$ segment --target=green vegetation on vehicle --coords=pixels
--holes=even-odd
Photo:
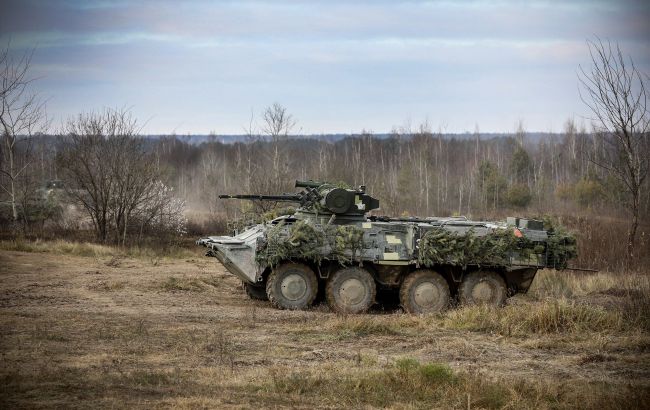
[[[400,301],[405,310],[414,313],[438,312],[447,308],[452,297],[468,304],[502,305],[509,294],[527,292],[538,269],[547,267],[564,270],[569,260],[576,256],[576,242],[574,236],[548,222],[545,230],[544,222],[520,218],[510,218],[505,222],[470,221],[463,217],[447,218],[394,218],[367,214],[379,207],[379,201],[366,193],[364,185],[354,189],[334,184],[298,180],[295,186],[303,190],[292,194],[270,195],[223,195],[222,198],[299,203],[295,212],[266,220],[270,215],[260,217],[259,222],[243,228],[233,236],[210,237],[198,240],[198,244],[211,248],[207,254],[217,257],[229,271],[240,278],[249,289],[249,295],[265,295],[277,307],[288,309],[303,309],[313,303],[321,288],[333,310],[343,313],[359,313],[368,310],[375,302],[377,290],[381,288],[399,290]]]

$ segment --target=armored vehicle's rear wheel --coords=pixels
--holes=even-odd
[[[269,300],[273,306],[282,309],[304,309],[310,306],[316,298],[318,287],[317,277],[311,268],[303,264],[295,263],[286,263],[281,265],[272,271],[268,279],[266,287],[266,292]]]
[[[450,298],[450,292],[448,283],[441,275],[436,272],[429,270],[416,270],[407,276],[400,289],[400,303],[407,312],[417,314],[440,312],[447,308]]]
[[[459,294],[460,302],[467,305],[484,304],[495,306],[500,306],[504,304],[507,296],[507,288],[505,282],[501,276],[495,272],[489,271],[476,271],[468,274],[463,280],[459,288]]]
[[[262,300],[266,301],[268,298],[266,292],[266,288],[263,284],[261,285],[254,285],[250,283],[243,282],[243,286],[246,293],[251,299],[258,300]]]
[[[336,271],[328,281],[326,287],[326,299],[331,309],[339,313],[362,313],[368,310],[375,302],[376,290],[376,285],[372,276],[367,270],[357,267],[349,267]]]

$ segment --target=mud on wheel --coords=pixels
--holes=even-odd
[[[266,287],[266,293],[271,304],[276,307],[282,309],[304,309],[308,307],[312,304],[316,297],[318,289],[318,283],[317,278],[313,270],[306,265],[298,263],[283,263],[272,271],[268,279]]]
[[[341,313],[362,313],[368,310],[375,302],[376,290],[376,285],[372,276],[367,270],[357,267],[343,268],[334,273],[327,283],[326,288],[326,297],[328,304],[332,310]]]
[[[459,288],[459,299],[462,304],[471,305],[483,304],[495,306],[500,306],[504,304],[507,297],[507,289],[506,284],[502,277],[497,273],[492,271],[474,271],[465,276]]]
[[[450,300],[450,292],[448,283],[440,274],[434,271],[422,269],[414,271],[408,275],[402,284],[400,290],[400,302],[402,306],[407,312],[417,314],[441,312],[447,308]]]

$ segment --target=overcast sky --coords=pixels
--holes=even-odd
[[[559,132],[568,116],[580,120],[586,113],[577,91],[578,64],[590,65],[586,40],[595,36],[617,42],[642,70],[650,74],[650,8],[647,1],[335,1],[62,1],[0,1],[0,36],[4,44],[10,39],[14,53],[36,47],[31,74],[39,78],[34,89],[49,99],[48,111],[56,123],[76,113],[108,107],[130,107],[148,133],[242,133],[253,111],[258,117],[263,108],[275,102],[283,104],[299,123],[296,132],[313,133],[374,131],[387,132],[394,128],[428,122],[433,128],[453,132],[473,131],[476,123],[481,131],[511,132],[520,118],[528,130]]]

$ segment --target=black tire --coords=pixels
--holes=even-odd
[[[268,297],[266,292],[266,288],[263,284],[261,285],[255,285],[247,282],[243,282],[243,287],[245,292],[249,297],[250,299],[257,300],[267,301]]]
[[[357,267],[350,267],[341,269],[334,273],[327,283],[326,288],[326,297],[328,304],[333,311],[340,313],[349,313],[353,314],[366,312],[375,302],[376,292],[376,285],[373,277],[367,270]]]
[[[403,308],[408,312],[413,314],[436,313],[444,311],[449,306],[450,296],[450,292],[448,282],[439,274],[431,270],[426,270],[417,270],[409,274],[403,282],[400,289],[400,301]]]
[[[507,289],[505,281],[498,273],[490,271],[476,271],[470,273],[464,278],[459,287],[459,297],[461,304],[468,305],[474,305],[483,304],[495,306],[503,306],[507,297]]]
[[[266,285],[266,292],[268,299],[274,307],[281,309],[289,309],[296,310],[308,308],[315,300],[318,290],[318,281],[316,276],[312,269],[303,264],[295,263],[286,263],[279,266],[271,272]]]

